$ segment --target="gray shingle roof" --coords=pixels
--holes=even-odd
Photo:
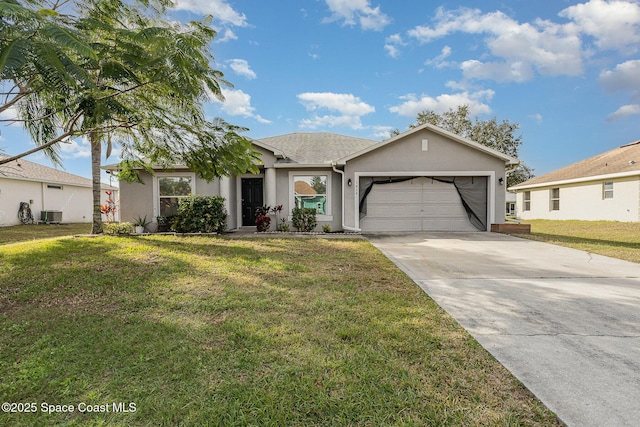
[[[581,161],[519,184],[513,187],[514,189],[541,184],[600,176],[636,172],[640,175],[640,140],[639,140]]]
[[[61,184],[75,185],[85,187],[92,187],[92,180],[60,170],[21,159],[18,159],[0,166],[0,178],[9,178],[23,180]],[[102,184],[102,188],[106,188],[117,189],[117,187],[111,187],[106,184]],[[10,157],[5,155],[0,154],[0,159]]]
[[[377,141],[323,132],[318,133],[293,133],[277,136],[259,139],[259,141],[281,150],[288,159],[300,164],[328,164],[333,161],[357,152],[378,143]]]

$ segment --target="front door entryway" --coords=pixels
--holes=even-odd
[[[242,215],[242,226],[255,226],[256,213],[256,209],[263,206],[263,178],[242,178],[241,181]]]

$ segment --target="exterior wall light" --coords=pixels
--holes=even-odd
[[[504,180],[501,176],[498,180],[498,181],[500,185],[504,185]]]
[[[348,187],[349,186],[352,186],[352,180],[349,178],[347,182]]]

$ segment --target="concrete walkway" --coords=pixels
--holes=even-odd
[[[558,246],[492,233],[422,233],[416,234],[367,236],[370,241],[402,269],[428,294],[448,312],[568,426],[640,426],[640,265]]]

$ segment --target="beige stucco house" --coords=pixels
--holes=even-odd
[[[92,222],[92,180],[73,174],[25,160],[19,159],[0,166],[0,226],[7,226],[20,224],[18,213],[21,202],[29,203],[32,214],[36,221],[41,221],[41,212],[61,212],[62,222],[69,223]],[[107,198],[105,191],[113,191],[112,199],[117,202],[118,198],[118,187],[102,184],[101,203],[104,204]],[[114,220],[119,220],[117,211]],[[108,219],[103,215],[103,221]],[[0,154],[0,158],[7,157]]]
[[[206,182],[184,167],[176,166],[170,170],[157,170],[154,175],[141,172],[142,183],[120,183],[122,221],[128,221],[138,216],[153,218],[174,214],[180,198],[190,194],[219,195],[225,197],[229,229],[255,226],[255,208],[264,205],[283,205],[283,212],[290,213],[294,206],[314,207],[317,211],[318,229],[327,223],[334,230],[373,232],[384,231],[414,231],[431,230],[462,231],[489,230],[491,223],[503,223],[505,216],[505,169],[518,165],[518,160],[489,148],[431,125],[422,125],[383,142],[327,133],[296,133],[254,140],[254,146],[261,156],[260,173],[232,176]]]
[[[636,141],[516,185],[509,189],[517,192],[517,208],[518,216],[523,219],[590,220],[605,220],[631,222],[640,221],[640,141]]]

